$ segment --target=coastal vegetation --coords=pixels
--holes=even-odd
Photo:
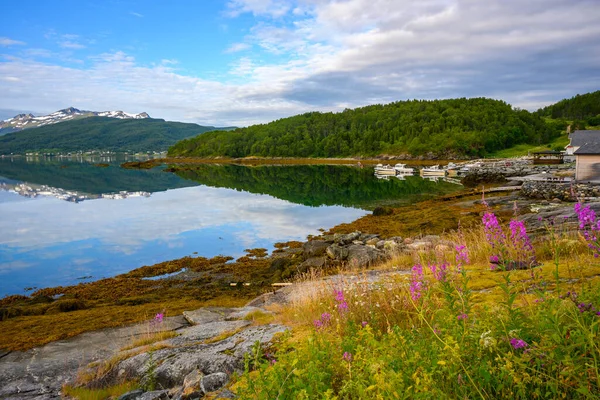
[[[559,119],[575,121],[578,125],[587,123],[591,126],[596,126],[600,125],[600,90],[591,93],[583,94],[579,94],[569,99],[564,99],[552,105],[539,109],[536,114],[554,119]]]
[[[339,113],[327,113],[313,112],[226,132],[212,132],[178,142],[169,149],[169,156],[194,157],[245,157],[250,156],[273,157],[332,157],[389,155],[451,157],[478,157],[522,143],[537,145],[547,143],[559,135],[566,127],[547,123],[538,115],[514,108],[502,101],[483,98],[462,99],[400,101],[384,105],[375,105],[345,110]]]
[[[44,152],[49,153],[87,151],[91,150],[144,152],[145,151],[165,151],[168,147],[185,138],[192,137],[208,131],[228,128],[218,128],[211,126],[202,126],[190,123],[168,122],[161,119],[118,119],[106,117],[88,117],[29,129],[0,136],[0,154],[24,154],[30,152]]]
[[[485,209],[479,226],[455,231],[444,238],[448,241],[445,247],[416,252],[413,258],[399,257],[380,267],[394,271],[378,281],[348,277],[344,280],[307,282],[300,285],[294,302],[280,310],[281,318],[294,328],[269,349],[256,349],[246,360],[246,371],[232,387],[242,399],[298,399],[321,398],[333,399],[430,398],[596,398],[600,388],[600,267],[596,257],[599,251],[598,218],[588,207],[576,204],[579,230],[573,231],[568,221],[551,219],[544,221],[546,235],[537,241],[530,236],[524,223],[516,215],[501,222],[492,208]]]

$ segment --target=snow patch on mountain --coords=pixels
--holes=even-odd
[[[146,112],[135,114],[128,113],[121,111],[107,111],[99,112],[80,110],[73,107],[69,107],[44,116],[35,116],[32,114],[19,114],[12,118],[0,122],[0,134],[3,129],[11,128],[11,131],[15,131],[48,125],[75,119],[97,116],[121,119],[138,119],[151,118]]]

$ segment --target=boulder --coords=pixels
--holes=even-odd
[[[382,252],[378,250],[371,247],[358,245],[351,245],[347,248],[348,252],[348,256],[347,259],[350,265],[356,267],[365,267],[377,261],[381,260],[383,256]]]
[[[334,242],[337,244],[344,245],[352,243],[354,241],[359,239],[361,235],[361,232],[356,231],[358,232],[354,232],[347,234],[334,234]]]
[[[159,390],[155,391],[152,391],[143,393],[138,397],[136,397],[136,400],[168,400],[169,398],[168,394],[168,390]]]
[[[329,258],[330,258],[334,260],[345,260],[348,256],[348,249],[337,244],[333,244],[327,248],[326,252]]]
[[[306,259],[314,257],[318,257],[324,255],[328,246],[333,243],[331,241],[317,240],[311,240],[304,243],[303,248],[303,255]]]
[[[183,383],[183,389],[184,393],[190,393],[194,391],[198,391],[200,388],[200,383],[204,375],[200,371],[196,369],[185,376]]]
[[[216,372],[218,373],[211,374],[203,377],[200,383],[200,387],[204,393],[208,393],[216,391],[222,388],[229,380],[228,374],[221,372]]]
[[[325,257],[312,257],[307,259],[298,266],[298,271],[302,273],[307,271],[312,268],[313,269],[321,269],[325,267],[327,263],[327,258]]]

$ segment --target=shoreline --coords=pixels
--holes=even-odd
[[[309,236],[305,242],[275,243],[276,250],[268,256],[263,249],[254,249],[236,260],[225,255],[211,258],[197,257],[186,257],[141,267],[117,276],[96,281],[69,286],[40,289],[28,296],[14,295],[0,299],[0,319],[7,330],[0,337],[0,347],[20,350],[92,330],[138,322],[163,309],[177,313],[187,308],[217,305],[239,306],[252,298],[271,290],[271,283],[288,280],[298,271],[302,261],[301,247],[313,238]],[[482,190],[465,188],[456,193],[395,208],[382,207],[387,215],[369,214],[354,221],[340,224],[323,231],[323,235],[348,234],[355,232],[376,235],[382,240],[392,237],[415,238],[431,235],[437,235],[457,229],[458,225],[467,226],[480,222],[481,207],[477,206]],[[12,339],[19,336],[19,325],[36,326],[37,322],[50,331],[43,335],[22,337],[18,342]],[[507,188],[492,195],[488,187],[489,196],[503,198],[505,203],[509,203],[517,197],[514,193],[506,195],[515,188]],[[83,322],[74,330],[65,330],[72,318],[82,318]],[[114,318],[103,322],[93,321],[104,312]],[[505,207],[498,216],[509,217],[513,211]],[[170,274],[169,278],[149,280],[144,278],[160,276]],[[273,265],[275,260],[287,259],[277,265]],[[230,286],[231,282],[241,283],[237,286]],[[250,282],[250,286],[243,286],[244,282]],[[315,265],[318,269],[324,265]]]

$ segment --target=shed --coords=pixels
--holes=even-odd
[[[600,182],[600,142],[596,142],[594,143],[586,143],[580,146],[574,153],[576,160],[576,181],[595,181]]]
[[[532,163],[537,164],[563,164],[563,153],[559,151],[553,151],[549,150],[547,151],[533,152],[534,162]]]

